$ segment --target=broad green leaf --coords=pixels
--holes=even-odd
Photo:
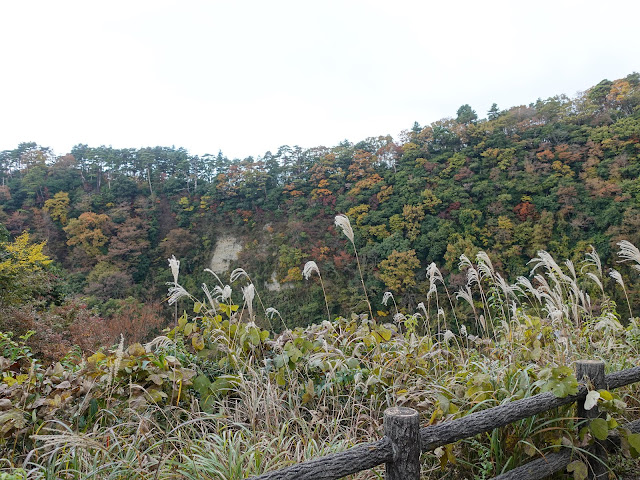
[[[595,418],[590,422],[589,428],[592,434],[599,440],[603,441],[607,439],[609,428],[608,430],[608,425],[605,419],[599,418]]]
[[[358,359],[353,357],[349,357],[345,362],[348,367],[352,369],[357,369],[360,365],[360,363]]]
[[[211,382],[207,376],[202,373],[193,379],[193,388],[203,396],[208,392]]]
[[[377,333],[381,336],[384,341],[389,341],[391,338],[392,334],[391,330],[388,329],[383,326],[379,326],[377,330]]]
[[[192,332],[194,327],[194,323],[190,322],[184,326],[184,334],[187,336],[191,335]]]
[[[161,403],[163,399],[168,397],[167,394],[159,390],[155,389],[148,389],[146,393],[155,403]]]
[[[587,465],[583,462],[579,460],[575,460],[567,465],[567,472],[573,472],[573,476],[574,480],[585,480],[588,474],[588,470]]]
[[[157,385],[162,385],[163,383],[163,377],[157,374],[151,374],[153,375],[148,375],[150,376],[146,379],[156,384]]]
[[[259,331],[256,327],[251,327],[248,332],[248,337],[251,344],[251,345],[256,346],[260,345],[260,339],[261,339]]]
[[[606,401],[610,401],[614,399],[613,395],[607,390],[602,389],[597,391],[599,393],[601,398]]]
[[[203,350],[205,345],[204,339],[201,335],[197,334],[195,334],[192,338],[192,344],[193,348],[197,351]]]
[[[636,454],[640,454],[640,433],[632,433],[627,436],[627,440],[630,446],[631,447],[635,450]]]
[[[231,390],[238,385],[239,381],[239,377],[232,375],[222,375],[215,380],[209,387],[209,391],[213,394],[218,395],[225,395]]]
[[[556,397],[563,398],[569,395],[577,394],[578,390],[578,383],[574,373],[569,367],[564,366],[551,369],[551,376],[547,382],[542,386],[541,390],[544,392],[551,391]],[[542,376],[542,372],[541,370],[540,376]]]

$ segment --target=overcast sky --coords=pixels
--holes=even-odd
[[[333,146],[345,139],[356,142],[370,136],[397,135],[416,121],[423,125],[454,115],[459,106],[468,102],[482,119],[494,101],[502,109],[563,93],[572,96],[606,78],[613,80],[640,69],[639,1],[635,0],[603,1],[438,1],[422,0],[348,1],[262,0],[240,1],[114,1],[1,1],[0,7],[0,150],[15,148],[20,142],[34,141],[63,155],[78,143],[118,147],[169,146],[183,147],[195,154],[223,152],[229,157],[259,156],[282,145]]]

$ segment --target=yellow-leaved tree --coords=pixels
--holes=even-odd
[[[399,252],[394,249],[387,259],[380,262],[379,278],[384,282],[386,287],[393,292],[398,293],[402,293],[409,287],[416,285],[415,272],[419,268],[420,263],[414,250]]]
[[[18,303],[26,299],[41,288],[45,280],[43,276],[45,267],[52,261],[42,252],[46,242],[38,243],[31,243],[29,234],[24,232],[12,242],[8,241],[0,242],[0,303],[9,304]]]
[[[52,219],[61,221],[60,222],[63,226],[67,224],[70,200],[68,192],[57,192],[52,199],[47,199],[44,205],[44,210],[49,213]]]

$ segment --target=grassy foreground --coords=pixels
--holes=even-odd
[[[502,278],[482,251],[474,260],[462,256],[459,264],[468,277],[464,289],[450,294],[436,265],[427,268],[430,290],[415,312],[398,312],[391,292],[384,297],[385,306],[396,313],[387,324],[372,318],[374,309],[274,335],[269,327],[283,321],[275,309],[264,307],[248,274],[240,269],[233,272],[229,284],[240,287],[242,301],[233,302],[233,289],[213,274],[216,286],[205,286],[197,298],[179,285],[179,261],[170,259],[174,282],[170,283],[169,301],[190,305],[191,315],[185,313],[169,331],[146,344],[119,345],[86,358],[71,354],[53,366],[42,365],[24,345],[24,340],[0,334],[0,473],[0,479],[201,479],[242,479],[381,437],[383,409],[396,405],[409,406],[420,411],[423,425],[446,420],[548,390],[561,397],[578,388],[571,363],[580,359],[603,359],[611,372],[640,364],[640,320],[631,317],[631,305],[615,305],[609,287],[627,290],[617,270],[605,271],[593,249],[581,265],[559,264],[544,251],[531,261],[532,278],[519,277],[512,285]],[[581,452],[602,430],[576,432],[573,407],[566,407],[423,455],[423,478],[489,478],[557,448],[573,448],[576,453],[573,478],[582,478]],[[601,391],[591,396],[606,413],[605,432],[640,416],[639,386],[612,392]],[[632,469],[640,450],[640,437],[623,432],[625,447],[612,472],[619,476]],[[640,252],[628,242],[620,242],[619,260],[640,271]],[[382,470],[359,473],[355,478],[382,478]],[[314,262],[307,263],[304,276],[321,275]]]

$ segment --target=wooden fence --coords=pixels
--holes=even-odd
[[[596,388],[611,390],[640,381],[640,366],[605,375],[603,361],[578,361],[576,365],[577,378],[581,383],[578,394],[559,398],[548,392],[519,400],[478,412],[447,422],[420,428],[418,412],[410,408],[392,407],[384,412],[384,437],[374,442],[361,444],[342,452],[332,454],[248,479],[253,480],[334,480],[372,468],[384,463],[386,468],[385,480],[420,480],[420,453],[430,451],[442,446],[498,428],[570,403],[577,402],[579,417],[587,421],[600,415],[596,407],[590,410],[584,410],[584,401],[587,394],[587,382]],[[539,480],[564,469],[572,460],[571,448],[557,453],[552,453],[493,478],[493,480]],[[606,445],[597,441],[591,448],[588,458],[591,478],[599,480],[608,478]],[[631,431],[640,432],[640,420],[626,425]],[[615,443],[617,439],[612,435],[608,442]]]

